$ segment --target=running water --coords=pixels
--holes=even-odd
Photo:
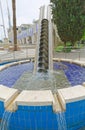
[[[24,73],[16,82],[13,87],[21,91],[24,90],[52,90],[53,93],[56,93],[58,88],[63,88],[61,87],[65,88],[63,87],[69,87],[70,85],[63,71],[61,70],[57,71],[53,71],[53,73],[50,73],[48,70],[48,73],[38,73],[38,72],[35,74],[32,73],[27,71],[27,72]]]
[[[8,130],[9,122],[10,118],[12,113],[7,111],[5,111],[3,115],[0,127],[0,130]]]
[[[65,118],[65,114],[62,112],[60,112],[56,114],[56,116],[58,124],[58,130],[67,130],[66,122]]]

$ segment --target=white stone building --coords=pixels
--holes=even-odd
[[[37,20],[32,23],[34,24],[23,24],[20,26],[19,26],[16,28],[17,32],[17,40],[18,44],[23,45],[28,44],[29,45],[36,44],[38,35],[37,31],[38,33],[38,20]],[[13,43],[13,28],[12,26],[9,30],[8,28],[8,36],[9,42]]]

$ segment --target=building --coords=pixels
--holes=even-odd
[[[17,40],[18,44],[22,45],[29,44],[29,45],[36,44],[38,35],[38,25],[39,21],[37,20],[32,23],[34,24],[23,24],[20,26],[19,26],[16,28],[17,32]],[[12,26],[9,30],[8,28],[8,38],[10,43],[13,43],[13,28]]]

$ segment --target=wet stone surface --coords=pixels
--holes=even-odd
[[[52,90],[53,93],[55,93],[59,87],[60,88],[69,87],[70,85],[63,71],[61,70],[57,70],[59,71],[50,74],[48,73],[49,74],[38,73],[35,75],[31,74],[33,73],[26,72],[19,78],[21,79],[18,79],[14,86],[14,88],[16,88],[20,90],[20,91],[24,89],[25,91],[25,89],[28,90],[50,90],[48,89]]]

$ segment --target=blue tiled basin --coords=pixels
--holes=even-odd
[[[27,72],[32,72],[34,67],[34,65],[31,61],[31,63],[27,63],[14,66],[8,68],[0,72],[0,84],[7,85],[5,86],[12,87],[15,83],[20,77],[24,72],[29,71]],[[79,85],[83,83],[84,81],[85,83],[85,67],[82,67],[78,65],[72,64],[65,62],[61,63],[67,67],[64,69],[63,70],[68,80],[72,86]],[[57,71],[57,69],[60,69],[58,64],[57,63],[56,61],[54,64],[54,71]]]
[[[66,104],[66,111],[56,113],[53,111],[53,107],[52,105],[38,106],[33,106],[19,105],[17,110],[14,112],[9,112],[10,117],[8,120],[8,124],[4,124],[7,126],[7,130],[81,130],[79,129],[85,126],[85,99],[81,100],[76,101],[67,103]],[[9,87],[12,87],[18,79],[24,72],[29,71],[29,72],[33,71],[33,67],[34,67],[33,63],[24,63],[26,64],[21,64],[19,65],[10,67],[0,72],[0,84],[2,84]],[[67,77],[72,86],[73,86],[84,83],[82,82],[85,82],[85,68],[78,65],[72,64],[65,62],[63,62],[61,63],[67,67],[63,68],[62,69]],[[5,111],[4,105],[2,101],[0,101],[0,119],[2,119],[4,111]],[[54,65],[54,70],[61,69],[59,65],[55,62]]]

